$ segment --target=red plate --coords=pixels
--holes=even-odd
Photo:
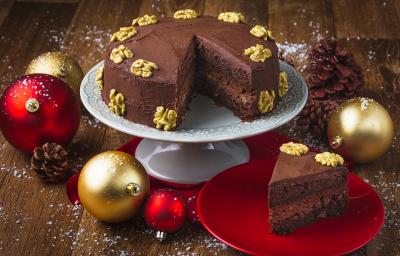
[[[234,167],[216,176],[205,185],[200,192],[198,199],[197,211],[201,222],[208,231],[220,240],[236,249],[249,254],[258,255],[340,255],[348,253],[362,247],[378,233],[384,223],[384,211],[382,203],[378,195],[369,185],[353,174],[349,173],[349,208],[340,216],[323,220],[303,228],[299,228],[289,235],[279,236],[269,233],[270,227],[268,222],[267,189],[276,160],[257,160],[249,163]]]

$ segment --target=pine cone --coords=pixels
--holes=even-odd
[[[56,182],[61,181],[66,179],[70,174],[71,169],[68,160],[68,154],[66,150],[61,146],[55,143],[47,143],[40,147],[36,147],[33,155],[31,159],[31,170],[34,170],[40,178],[47,182]]]
[[[363,84],[363,80],[361,68],[355,63],[351,54],[343,48],[343,46],[336,40],[324,38],[315,46],[310,50],[308,63],[305,69],[305,74],[311,98],[319,99],[323,99],[327,98],[331,99],[340,98],[348,98],[354,96],[358,88]]]
[[[327,100],[309,99],[305,107],[299,116],[297,120],[297,125],[301,128],[306,129],[312,132],[317,136],[322,139],[326,139],[326,134],[327,124],[330,116],[333,111],[336,110],[340,103],[335,100]]]

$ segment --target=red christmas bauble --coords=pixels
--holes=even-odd
[[[8,87],[0,99],[0,128],[5,138],[16,148],[31,155],[35,147],[40,146],[47,142],[52,142],[63,145],[68,144],[73,138],[76,133],[79,126],[80,116],[80,108],[79,101],[68,85],[58,78],[47,74],[32,74],[21,77]]]
[[[182,227],[185,222],[187,215],[187,206],[185,200],[176,191],[167,189],[161,189],[152,193],[146,204],[144,211],[144,216],[146,221],[150,227],[158,231],[169,233],[174,232],[178,230]]]

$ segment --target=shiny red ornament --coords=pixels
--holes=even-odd
[[[80,116],[80,107],[78,98],[73,92],[68,85],[58,78],[47,74],[32,74],[21,77],[9,86],[3,94],[0,100],[0,128],[5,138],[16,148],[31,155],[35,147],[40,146],[47,142],[53,142],[65,146],[71,141],[76,133],[79,126]]]
[[[70,177],[67,182],[66,184],[66,188],[67,196],[71,203],[75,205],[79,205],[81,204],[80,199],[78,193],[77,185],[78,183],[80,172],[78,172]]]
[[[178,230],[182,227],[185,222],[187,215],[187,206],[185,201],[178,192],[168,189],[161,189],[152,193],[146,204],[144,211],[144,216],[146,221],[150,227],[157,231],[157,238],[161,240],[165,239],[166,233],[170,233],[174,232]]]

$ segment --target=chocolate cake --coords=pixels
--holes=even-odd
[[[268,196],[269,212],[269,221],[272,227],[272,232],[278,234],[285,234],[290,233],[296,228],[310,224],[320,219],[339,215],[347,206],[348,197],[347,192],[347,176],[348,172],[347,168],[343,166],[343,158],[336,154],[327,152],[319,154],[308,152],[308,148],[301,144],[291,143],[281,145],[281,152],[278,157],[269,186]]]
[[[104,69],[99,69],[96,79],[102,90],[103,99],[115,113],[133,122],[166,130],[176,129],[184,118],[193,91],[208,95],[218,103],[226,107],[243,120],[252,120],[265,113],[271,111],[278,101],[287,91],[287,78],[285,73],[279,71],[278,50],[270,31],[261,25],[251,26],[244,23],[245,18],[242,14],[232,12],[222,13],[217,17],[199,17],[194,10],[180,10],[175,13],[174,18],[161,18],[147,15],[134,19],[132,26],[120,28],[113,36],[110,43],[106,48]]]

